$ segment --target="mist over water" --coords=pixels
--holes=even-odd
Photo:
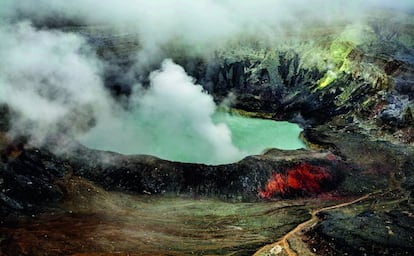
[[[219,112],[213,115],[213,123],[227,126],[231,134],[232,143],[237,149],[233,154],[229,155],[225,148],[232,145],[223,145],[223,148],[213,151],[210,144],[202,138],[193,135],[189,129],[184,129],[178,134],[170,134],[161,129],[154,119],[149,120],[149,122],[136,118],[131,115],[123,117],[124,119],[110,126],[102,127],[97,127],[87,134],[81,137],[81,142],[90,147],[96,149],[113,151],[125,154],[147,154],[174,161],[211,164],[222,164],[235,162],[240,160],[248,155],[254,155],[261,154],[265,149],[274,148],[289,150],[305,148],[304,144],[299,138],[299,134],[301,130],[297,125],[287,122],[277,122],[269,120],[253,119]],[[113,136],[110,134],[118,134],[123,132],[123,136]]]
[[[202,86],[193,84],[193,79],[186,74],[183,68],[169,60],[164,60],[160,70],[155,71],[150,74],[150,87],[146,90],[132,96],[132,104],[128,112],[121,112],[116,115],[108,116],[108,120],[100,123],[81,139],[84,143],[92,147],[132,154],[152,154],[172,160],[185,160],[195,162],[226,162],[236,160],[242,153],[232,144],[231,133],[227,126],[221,123],[215,124],[212,119],[216,106],[211,96],[204,92]]]
[[[250,154],[260,154],[265,148],[276,147],[287,149],[296,149],[302,147],[303,143],[298,139],[300,128],[296,125],[285,122],[278,123],[271,121],[245,118],[216,112],[217,108],[211,96],[204,92],[202,87],[193,83],[193,79],[186,74],[183,68],[169,60],[165,60],[160,69],[150,74],[150,88],[143,93],[135,95],[130,111],[107,116],[108,120],[101,122],[87,133],[80,137],[81,142],[90,147],[97,149],[108,150],[126,154],[146,154],[153,155],[170,160],[214,164],[228,163],[237,161]]]
[[[274,148],[288,150],[292,150],[306,147],[303,141],[299,139],[302,129],[296,124],[285,121],[277,121],[243,117],[238,115],[221,112],[216,112],[213,116],[214,122],[227,124],[232,133],[232,141],[236,147],[251,155],[262,153],[265,149]]]

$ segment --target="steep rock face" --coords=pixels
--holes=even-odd
[[[378,21],[359,26],[344,27],[342,32],[328,36],[322,35],[317,40],[313,37],[300,43],[294,42],[281,42],[271,47],[253,45],[245,47],[234,48],[217,53],[214,58],[207,60],[193,60],[189,58],[178,62],[220,102],[231,92],[236,96],[232,106],[241,109],[253,112],[268,113],[276,119],[285,119],[297,121],[304,117],[308,123],[321,124],[340,114],[354,115],[371,120],[381,127],[394,130],[407,128],[413,125],[413,86],[414,54],[413,48],[414,35],[409,29],[412,23],[384,22]]]
[[[238,57],[245,60],[232,62],[227,59],[215,62],[222,63],[206,69],[205,74],[200,80],[201,84],[215,85],[206,88],[220,101],[230,92],[234,93],[237,97],[233,106],[247,111],[271,113],[278,119],[291,119],[299,114],[306,119],[322,123],[340,114],[359,112],[374,105],[385,97],[389,99],[376,119],[393,126],[408,126],[411,121],[411,111],[409,107],[412,103],[412,98],[409,97],[410,91],[400,89],[394,90],[394,79],[386,74],[391,71],[389,65],[382,60],[373,60],[357,46],[348,46],[351,50],[344,58],[341,67],[334,71],[329,68],[328,60],[324,67],[317,63],[309,64],[306,53],[313,51],[320,51],[329,56],[333,50],[318,49],[315,45],[309,45],[302,49],[291,48],[287,50],[277,49],[268,50],[262,55],[256,51],[254,56],[242,54]],[[392,101],[392,97],[402,99],[401,104],[397,105]],[[403,66],[399,66],[401,72],[405,72]],[[206,70],[215,70],[212,74]],[[410,64],[404,62],[405,67]],[[393,118],[398,120],[392,122]],[[397,83],[401,85],[401,81]]]
[[[322,108],[329,108],[329,101],[324,107],[319,101],[315,99],[321,96],[317,93],[312,95],[312,90],[317,84],[318,80],[322,78],[323,73],[315,67],[306,67],[300,66],[301,62],[301,58],[297,52],[292,49],[288,50],[274,49],[265,51],[250,49],[245,52],[236,53],[236,56],[227,56],[226,53],[214,60],[203,65],[203,70],[197,72],[195,78],[219,101],[223,100],[230,92],[236,95],[236,99],[234,103],[233,107],[252,112],[270,113],[279,119],[286,118],[289,114],[303,110],[304,114],[308,117],[312,115],[304,112],[314,113],[318,111]],[[193,74],[193,68],[186,68],[190,74]],[[182,64],[187,67],[187,62]]]

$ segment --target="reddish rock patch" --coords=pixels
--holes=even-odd
[[[281,195],[309,194],[318,194],[323,192],[323,183],[332,180],[332,176],[325,168],[316,166],[307,163],[303,163],[299,165],[288,170],[286,174],[276,173],[272,173],[272,177],[268,182],[264,190],[259,190],[259,196],[263,198],[271,198],[272,196]]]

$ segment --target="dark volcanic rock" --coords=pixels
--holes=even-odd
[[[8,106],[3,104],[0,104],[0,132],[4,132],[9,130],[10,128],[10,111]]]
[[[286,151],[273,150],[264,155],[247,157],[239,162],[231,164],[213,166],[198,164],[171,162],[150,156],[125,156],[113,153],[90,150],[85,148],[81,148],[73,155],[67,159],[76,174],[94,181],[107,189],[114,190],[128,191],[136,193],[149,193],[153,194],[166,193],[180,193],[204,196],[213,196],[225,199],[249,201],[258,199],[258,190],[263,189],[274,173],[285,173],[289,169],[303,163],[307,163],[325,168],[333,176],[332,183],[326,188],[333,189],[340,183],[342,175],[348,168],[342,161],[328,159],[328,153],[306,151],[308,150]]]
[[[362,133],[358,128],[351,125],[346,128],[340,129],[329,125],[325,125],[310,129],[305,129],[304,136],[308,142],[330,149],[345,160],[349,164],[357,168],[345,174],[349,177],[341,184],[341,188],[353,194],[371,192],[379,189],[394,188],[401,184],[412,176],[412,167],[414,160],[414,148],[406,145],[398,145],[385,141],[376,140],[367,135]]]
[[[330,149],[357,168],[345,174],[344,182],[337,189],[347,194],[355,194],[371,192],[377,192],[369,201],[348,207],[322,213],[320,225],[307,234],[312,238],[309,245],[326,255],[386,255],[411,255],[414,251],[413,243],[414,235],[413,201],[414,189],[414,148],[406,145],[398,145],[385,141],[379,141],[362,132],[355,126],[349,125],[342,129],[327,125],[314,128],[310,130],[305,130],[304,135],[309,141]]]
[[[414,251],[414,219],[412,216],[413,206],[402,200],[397,196],[392,197],[392,192],[384,197],[377,197],[367,203],[361,204],[356,206],[323,213],[320,215],[321,221],[319,226],[308,234],[319,238],[311,245],[321,251],[325,251],[324,255],[343,255],[346,253],[349,255],[411,255]],[[394,200],[396,204],[390,205],[389,200]]]
[[[410,126],[414,124],[411,110],[409,106],[410,102],[408,96],[405,97],[393,95],[389,95],[387,98],[387,106],[377,115],[382,124],[386,124],[386,125],[391,127],[402,128]]]
[[[93,181],[107,190],[114,190],[140,194],[184,194],[182,195],[217,197],[225,200],[236,201],[256,201],[260,199],[259,191],[264,190],[267,184],[275,173],[280,173],[284,175],[291,169],[299,165],[306,164],[322,168],[328,172],[330,177],[329,184],[325,184],[321,191],[311,191],[315,193],[332,190],[337,187],[348,167],[330,153],[304,150],[288,151],[272,150],[263,155],[248,157],[239,162],[232,164],[213,166],[165,161],[151,156],[126,156],[109,152],[91,150],[80,146],[77,150],[65,156],[57,156],[44,149],[23,149],[14,155],[8,157],[6,162],[0,163],[0,213],[5,225],[19,216],[35,214],[56,207],[64,198],[66,190],[60,181],[67,175],[77,175]],[[308,191],[295,190],[294,193],[276,194],[272,196],[294,197],[310,195]]]
[[[5,163],[0,163],[0,215],[2,219],[11,218],[20,214],[31,214],[40,211],[45,207],[49,206],[63,198],[63,194],[60,188],[54,183],[56,179],[62,178],[68,170],[65,164],[57,159],[54,155],[44,150],[32,149],[22,151],[15,159],[10,159]]]

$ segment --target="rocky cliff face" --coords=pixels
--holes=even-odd
[[[233,107],[253,112],[269,113],[276,119],[293,119],[299,115],[309,122],[321,124],[338,115],[345,114],[349,117],[356,117],[369,120],[384,128],[393,129],[407,128],[413,125],[413,98],[412,81],[413,66],[412,33],[406,33],[409,26],[405,24],[387,24],[396,28],[399,32],[384,35],[386,28],[374,23],[361,27],[348,27],[340,34],[321,39],[324,42],[292,43],[288,46],[284,45],[269,49],[244,48],[218,54],[212,63],[201,63],[195,68],[188,64],[188,69],[206,89],[220,101],[231,91],[237,96]],[[353,40],[347,33],[367,33],[363,39]]]

